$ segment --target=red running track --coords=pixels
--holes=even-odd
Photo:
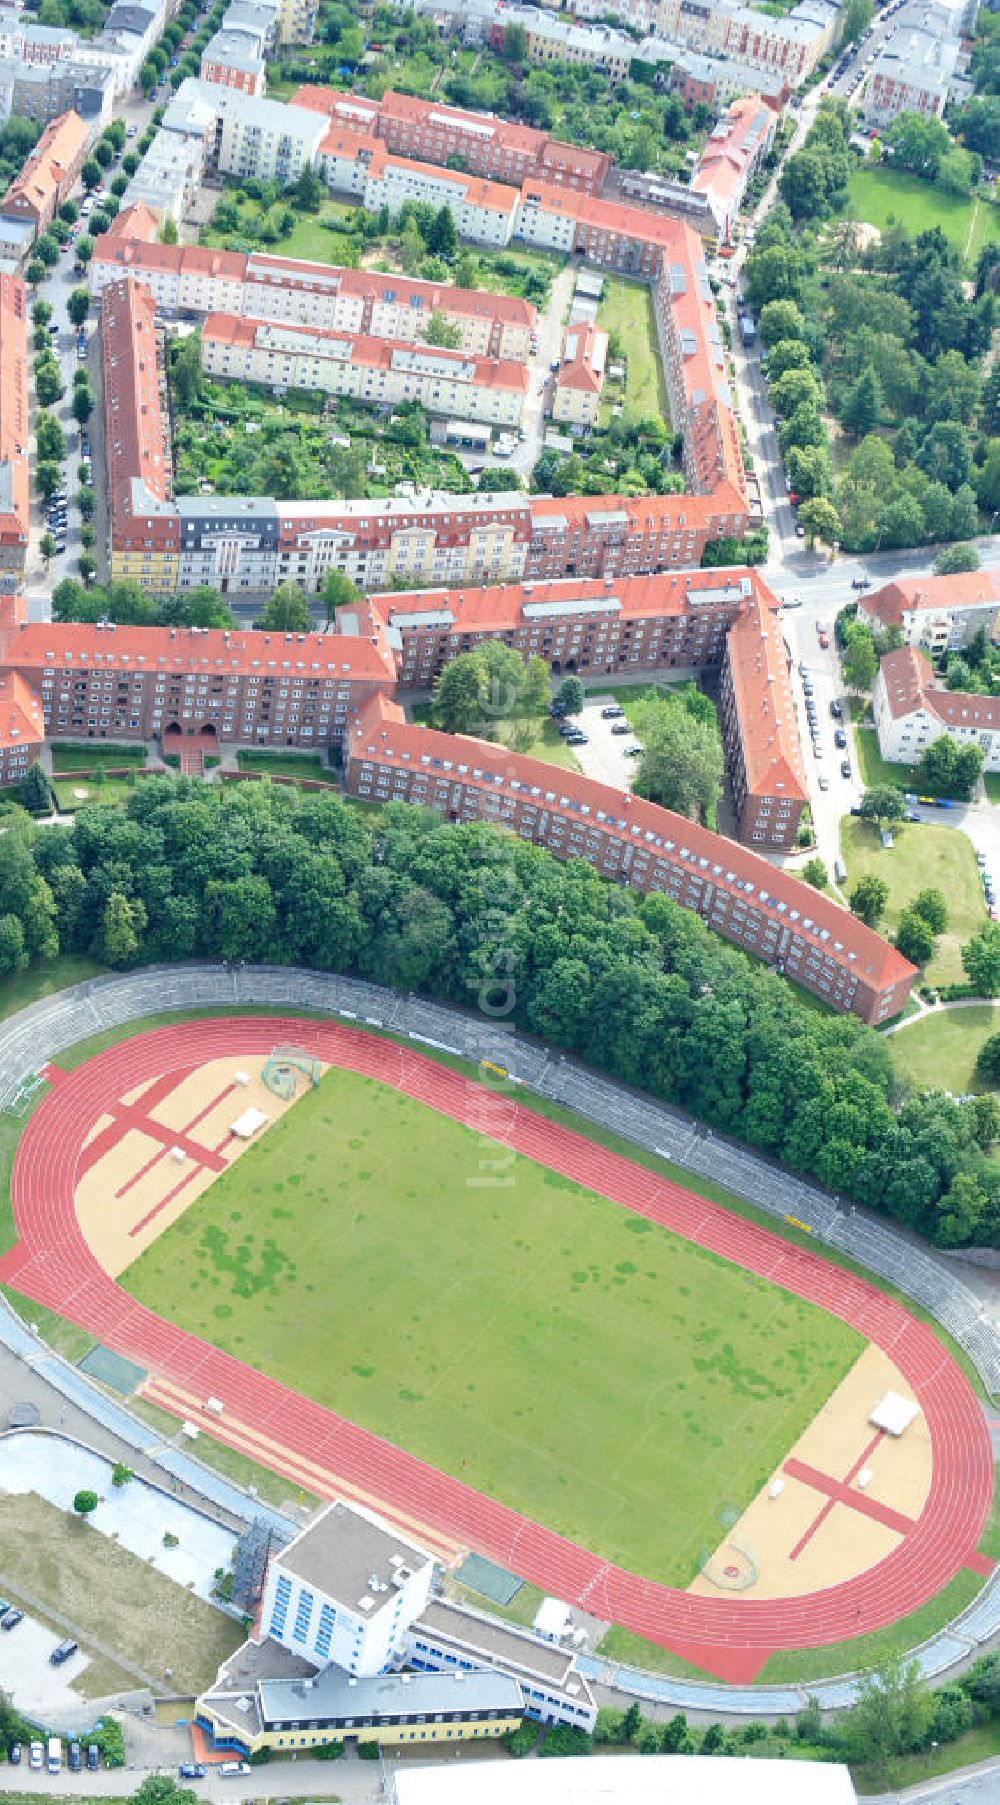
[[[508,1095],[498,1096],[406,1047],[327,1021],[251,1017],[175,1024],[114,1046],[65,1076],[32,1115],[17,1149],[11,1188],[19,1244],[0,1261],[0,1280],[73,1321],[165,1381],[223,1401],[227,1412],[298,1454],[506,1566],[547,1591],[678,1652],[725,1679],[752,1679],[772,1651],[823,1645],[877,1629],[911,1612],[936,1594],[974,1555],[993,1497],[993,1457],[986,1420],[966,1379],[931,1330],[869,1282],[540,1116]],[[812,1594],[771,1601],[692,1596],[618,1568],[171,1324],[137,1303],[102,1269],[80,1232],[73,1199],[85,1135],[127,1088],[214,1058],[264,1056],[279,1042],[300,1044],[327,1063],[373,1077],[827,1310],[887,1352],[913,1388],[929,1427],[933,1458],[931,1487],[921,1516],[894,1551],[863,1575]]]

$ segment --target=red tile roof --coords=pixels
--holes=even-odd
[[[11,183],[3,202],[4,211],[23,202],[46,222],[50,218],[66,196],[81,164],[88,137],[88,129],[83,120],[72,110],[49,122],[19,174]]]
[[[0,748],[11,749],[27,745],[41,745],[45,737],[44,715],[41,700],[37,692],[16,671],[7,671],[0,674]]]
[[[608,334],[589,321],[567,327],[559,370],[556,378],[557,386],[581,390],[593,394],[601,394],[605,381],[608,344]]]
[[[27,300],[24,283],[14,276],[0,273],[0,466],[9,469],[9,508],[6,494],[0,502],[0,543],[20,546],[27,542],[29,516],[29,458],[31,429],[28,400]]]
[[[112,522],[119,522],[133,514],[133,480],[140,479],[154,497],[165,501],[169,492],[170,472],[161,405],[156,348],[155,306],[149,289],[129,278],[107,284],[102,295],[101,342],[106,461]]]
[[[181,278],[190,273],[244,284],[291,285],[297,289],[339,293],[377,302],[392,299],[400,306],[412,304],[431,312],[437,310],[534,328],[538,310],[525,299],[489,290],[468,290],[450,285],[256,252],[247,254],[191,245],[164,245],[157,242],[151,242],[142,233],[108,231],[97,239],[93,261],[99,267],[111,264],[140,278],[146,273],[165,272]],[[131,208],[113,223],[116,228],[131,215],[146,213],[145,209]]]
[[[777,795],[804,802],[809,798],[788,665],[788,655],[776,615],[777,601],[768,591],[765,602],[758,592],[750,597],[728,633],[727,658],[738,722],[748,791],[756,795]]]
[[[304,676],[394,682],[394,665],[381,635],[307,634],[114,626],[102,627],[78,623],[45,623],[27,623],[0,635],[0,657],[5,665],[34,673],[59,669],[88,668],[194,671],[216,669],[241,675],[266,674],[269,669],[301,672]]]
[[[136,238],[150,243],[155,242],[159,230],[155,214],[143,203],[137,203],[126,208],[112,221],[105,236],[109,238],[122,239]]]
[[[914,647],[906,646],[882,657],[880,670],[890,714],[894,720],[924,709],[935,717],[945,730],[994,731],[1000,729],[1000,697],[979,695],[971,692],[951,691],[939,683],[926,656]]]
[[[863,599],[862,606],[866,617],[877,619],[883,626],[901,626],[905,613],[926,610],[960,609],[993,604],[1000,608],[1000,571],[982,570],[938,577],[928,576],[895,579]]]
[[[794,928],[805,943],[822,949],[879,990],[915,976],[915,970],[890,943],[836,903],[757,854],[673,812],[577,773],[510,751],[504,747],[407,723],[397,705],[372,697],[347,730],[350,758],[370,758],[386,766],[414,772],[425,758],[439,761],[467,787],[509,797],[537,787],[545,797],[552,796],[552,810],[587,810],[583,822],[629,845],[660,846],[685,867],[729,891],[750,895],[765,916]]]
[[[620,202],[606,200],[568,188],[544,184],[530,178],[521,185],[521,201],[537,204],[544,212],[569,218],[617,237],[655,245],[666,251],[676,247],[680,235],[689,229],[678,220]]]
[[[252,349],[274,331],[295,342],[295,354],[308,356],[312,346],[318,356],[322,345],[350,345],[349,362],[354,366],[386,370],[396,367],[396,358],[403,356],[408,359],[421,355],[449,369],[456,378],[476,386],[527,393],[531,377],[526,365],[507,360],[471,357],[461,352],[403,341],[359,335],[279,321],[268,322],[221,313],[207,315],[202,331],[202,342]]]
[[[756,571],[740,568],[671,571],[661,575],[599,579],[562,578],[525,583],[381,593],[369,598],[378,615],[390,624],[397,624],[402,616],[438,611],[452,616],[454,634],[513,631],[525,622],[525,604],[541,607],[578,601],[590,605],[602,601],[621,619],[661,619],[689,614],[699,595],[738,583],[748,596],[759,594],[766,604],[776,605],[775,599]]]

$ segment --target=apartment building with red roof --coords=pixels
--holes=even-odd
[[[177,512],[171,501],[172,477],[168,424],[162,405],[154,301],[149,289],[127,277],[109,285],[103,291],[100,340],[105,455],[112,574],[147,583],[152,576],[163,591],[176,586],[179,527]]]
[[[468,172],[519,187],[528,177],[588,193],[599,193],[611,167],[610,155],[553,139],[546,132],[486,113],[474,112],[388,90],[377,103],[307,83],[292,95],[289,104],[326,114],[339,128],[382,139],[391,152],[425,163],[447,165],[451,158],[460,158]]]
[[[29,532],[29,462],[31,430],[28,403],[27,295],[23,281],[12,275],[0,273],[0,571],[22,577],[26,561]]]
[[[519,297],[311,262],[264,253],[243,254],[202,247],[158,244],[156,222],[146,209],[127,209],[97,241],[89,272],[91,293],[98,296],[106,284],[130,272],[150,288],[160,313],[201,316],[216,313],[325,328],[381,338],[419,340],[436,312],[457,325],[462,335],[458,349],[473,356],[526,362],[537,323],[537,308]]]
[[[838,905],[756,854],[674,813],[583,776],[478,740],[408,724],[401,708],[384,694],[373,697],[349,724],[343,755],[347,792],[365,802],[404,801],[433,809],[449,823],[484,821],[503,827],[563,858],[586,859],[601,876],[647,892],[659,892],[695,912],[715,931],[839,1009],[876,1025],[900,1013],[917,972],[892,945]]]
[[[721,670],[720,711],[724,744],[740,840],[771,849],[791,849],[808,794],[784,642],[777,619],[778,601],[757,570],[726,568],[607,580],[571,580],[372,595],[369,607],[388,630],[402,688],[428,690],[450,660],[498,637],[526,659],[540,655],[555,675],[572,672],[587,680],[668,672],[703,674]]]
[[[409,402],[420,403],[431,415],[486,423],[498,427],[519,427],[529,388],[529,372],[525,364],[468,357],[460,351],[360,335],[351,337],[315,327],[241,319],[227,313],[207,316],[200,336],[204,371],[220,381],[250,382],[281,390],[313,390],[383,408]]]
[[[950,690],[936,677],[928,657],[910,644],[882,657],[873,694],[873,715],[881,756],[889,763],[917,765],[926,747],[944,735],[958,746],[974,744],[982,751],[984,771],[1000,771],[1000,698]]]
[[[739,839],[750,845],[785,851],[793,849],[808,790],[789,672],[789,657],[777,618],[778,599],[759,581],[741,608],[727,635],[720,690],[720,716]]]
[[[40,698],[36,690],[16,671],[1,670],[0,675],[0,786],[17,784],[24,778],[31,764],[40,758],[45,742],[45,726]]]
[[[715,494],[703,495],[564,497],[530,497],[531,536],[523,573],[527,580],[563,577],[619,577],[647,575],[699,566],[706,544],[721,537],[740,537],[746,528],[746,506],[734,492],[724,487]]]
[[[774,598],[756,571],[744,569],[686,570],[655,576],[569,579],[372,594],[371,607],[390,631],[399,682],[404,688],[427,689],[450,660],[492,638],[501,638],[524,658],[542,656],[556,675],[575,672],[585,679],[670,671],[709,671],[721,669],[727,634],[753,597],[773,608]]]
[[[567,327],[558,370],[555,374],[552,414],[553,421],[583,430],[596,426],[607,372],[608,334],[591,322],[582,322]]]
[[[395,679],[392,658],[377,627],[367,635],[296,634],[72,624],[28,623],[0,632],[0,664],[7,680],[27,687],[35,701],[34,726],[51,737],[134,742],[178,731],[199,741],[324,748],[342,738],[349,714],[377,692],[392,693]],[[0,692],[0,740],[3,726],[3,696]]]
[[[2,216],[30,222],[35,238],[45,231],[59,207],[67,198],[83,164],[88,140],[88,127],[74,111],[68,111],[48,124],[0,203]]]
[[[771,148],[780,112],[757,94],[734,99],[710,135],[691,179],[692,190],[705,195],[720,241],[729,242],[750,180]]]
[[[983,570],[943,576],[901,577],[859,597],[858,620],[877,633],[898,627],[906,643],[937,655],[950,651],[960,651],[982,626],[994,643],[1000,635],[1000,572]]]

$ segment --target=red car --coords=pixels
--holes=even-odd
[[[824,632],[819,635],[819,644],[821,648],[826,649],[829,647],[829,636]]]

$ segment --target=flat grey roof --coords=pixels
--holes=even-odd
[[[266,1725],[327,1718],[350,1719],[406,1715],[427,1715],[456,1710],[521,1710],[524,1704],[519,1683],[510,1676],[487,1670],[463,1674],[389,1674],[368,1678],[351,1676],[331,1665],[311,1680],[265,1681],[258,1684],[258,1699],[261,1717]]]
[[[473,1655],[480,1654],[487,1662],[498,1659],[527,1670],[562,1688],[573,1663],[573,1654],[564,1648],[512,1628],[497,1619],[488,1618],[445,1599],[434,1599],[411,1629],[410,1635],[439,1643],[451,1643]]]
[[[415,1571],[432,1559],[426,1551],[338,1500],[275,1557],[276,1564],[306,1584],[346,1605],[350,1611],[361,1610],[364,1597],[372,1600],[367,1609],[379,1608],[395,1595],[394,1577],[401,1566]],[[373,1575],[384,1591],[372,1592],[370,1581]]]

